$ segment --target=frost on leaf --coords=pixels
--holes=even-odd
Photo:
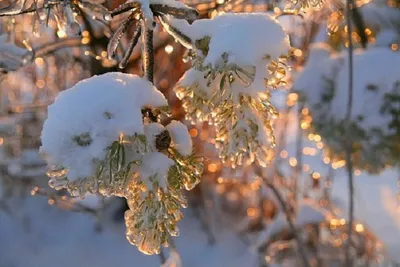
[[[190,38],[192,50],[190,54],[193,66],[182,78],[175,89],[178,98],[182,100],[187,119],[193,123],[207,121],[216,127],[216,145],[223,160],[230,160],[233,167],[241,165],[248,160],[252,162],[256,160],[262,166],[266,166],[273,157],[273,149],[275,143],[272,125],[273,121],[277,116],[277,112],[270,102],[270,91],[285,84],[285,77],[288,70],[285,60],[290,50],[288,37],[279,23],[268,15],[264,14],[225,14],[217,16],[212,19],[197,20],[191,26],[187,22],[170,19],[166,23],[171,26],[169,30]]]
[[[48,109],[48,117],[43,127],[41,151],[50,166],[47,173],[50,178],[49,184],[56,189],[66,188],[73,196],[83,197],[88,193],[99,193],[106,196],[113,195],[127,198],[130,209],[126,213],[127,239],[144,253],[149,254],[159,253],[161,245],[167,245],[168,236],[178,234],[176,224],[182,217],[180,207],[186,207],[186,200],[182,194],[182,189],[191,189],[199,182],[202,171],[202,162],[191,154],[191,142],[186,126],[175,121],[165,127],[154,120],[167,104],[166,99],[150,82],[137,76],[119,73],[109,73],[90,78],[59,94],[55,101]]]

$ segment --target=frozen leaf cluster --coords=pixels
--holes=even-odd
[[[175,120],[165,127],[154,119],[165,110],[167,102],[163,95],[147,80],[134,75],[118,73],[107,73],[80,82],[70,89],[60,93],[53,104],[48,107],[48,117],[43,127],[41,151],[49,164],[48,175],[50,179],[49,185],[57,189],[66,189],[74,196],[84,197],[88,193],[97,193],[107,196],[113,195],[127,198],[130,209],[126,212],[127,238],[143,252],[149,254],[158,253],[161,245],[167,245],[169,236],[179,234],[176,224],[182,217],[180,208],[186,206],[186,201],[182,193],[183,189],[191,189],[198,183],[202,168],[201,161],[192,155],[192,143],[186,126]]]
[[[272,125],[273,121],[277,116],[277,112],[270,102],[270,91],[285,84],[285,78],[288,70],[285,61],[290,49],[288,37],[279,23],[267,14],[250,14],[241,13],[237,14],[222,14],[210,19],[197,20],[191,25],[184,21],[174,20],[168,20],[167,30],[187,47],[192,49],[190,53],[193,66],[180,81],[175,89],[178,98],[182,100],[186,113],[186,118],[193,123],[207,121],[216,127],[216,143],[220,156],[224,161],[230,160],[233,167],[241,165],[248,160],[252,162],[256,160],[262,166],[266,166],[273,156],[273,149],[275,143]]]

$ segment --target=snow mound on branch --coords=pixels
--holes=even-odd
[[[159,187],[166,190],[168,185],[168,174],[169,168],[175,164],[173,160],[169,158],[165,155],[159,152],[153,152],[151,153],[146,153],[142,158],[142,163],[139,168],[140,173],[142,181],[146,184],[146,188],[150,191],[154,190],[153,189],[153,182],[157,182]]]
[[[41,137],[42,141],[41,152],[46,155],[48,164],[61,165],[69,170],[68,175],[69,180],[75,180],[93,175],[95,168],[95,162],[104,160],[106,156],[108,147],[119,138],[120,134],[131,135],[136,133],[143,134],[143,127],[141,109],[145,106],[160,106],[167,105],[166,99],[150,82],[134,75],[118,73],[108,73],[103,75],[90,78],[80,82],[70,89],[60,93],[53,104],[48,107],[48,117],[44,124]]]
[[[154,15],[150,7],[150,5],[158,5],[165,6],[178,9],[192,9],[181,1],[171,0],[130,0],[126,2],[136,2],[140,3],[141,9],[142,12],[145,18],[148,27],[152,27],[151,22],[152,24],[153,20]]]
[[[332,214],[328,211],[321,208],[317,205],[311,201],[303,200],[300,204],[299,209],[297,213],[294,221],[294,225],[296,229],[301,229],[305,226],[309,224],[317,224],[332,219]],[[260,233],[257,243],[256,247],[260,247],[269,242],[270,239],[284,230],[289,230],[289,227],[286,216],[282,211],[277,216],[267,227],[264,231]]]
[[[164,126],[158,123],[151,123],[144,126],[144,133],[146,137],[147,145],[149,149],[149,151],[157,151],[156,145],[156,141],[157,135],[161,134],[162,132],[166,130]]]
[[[355,121],[360,115],[365,118],[358,123],[362,128],[367,129],[373,127],[378,127],[387,132],[389,131],[389,125],[391,120],[390,116],[385,116],[379,112],[385,95],[387,93],[393,92],[394,88],[400,84],[400,54],[393,51],[387,48],[374,48],[363,51],[363,50],[357,51],[354,56],[354,83],[353,87],[354,93],[352,112],[352,117]],[[332,110],[334,110],[336,118],[344,119],[346,115],[346,110],[344,106],[348,101],[348,65],[346,56],[343,66],[338,73],[336,91],[332,103]]]
[[[331,213],[326,210],[320,207],[316,204],[311,201],[304,200],[301,204],[295,221],[295,226],[300,228],[301,227],[308,224],[317,224],[330,219],[331,217]]]
[[[171,137],[172,143],[172,147],[176,149],[182,156],[189,156],[192,152],[192,141],[190,136],[188,130],[187,126],[180,122],[179,121],[173,120],[170,124],[166,126],[167,129]]]
[[[330,46],[324,43],[317,43],[312,45],[311,44],[309,57],[306,65],[304,68],[295,80],[293,86],[294,89],[303,92],[307,97],[307,101],[310,105],[314,105],[321,102],[321,94],[322,90],[326,87],[327,79],[332,77],[335,75],[336,65],[338,65],[340,57],[337,56],[332,50]]]
[[[11,71],[18,69],[23,64],[24,56],[28,56],[29,51],[25,49],[19,47],[12,43],[7,42],[7,35],[0,35],[0,73],[3,68],[6,72]]]
[[[267,14],[257,13],[224,13],[210,19],[195,20],[191,26],[185,21],[179,20],[170,20],[171,25],[177,28],[192,39],[192,43],[208,35],[211,39],[208,54],[203,63],[213,65],[218,64],[223,53],[229,53],[229,62],[241,65],[254,65],[268,55],[272,58],[277,58],[282,55],[287,54],[290,48],[288,37],[279,22]]]

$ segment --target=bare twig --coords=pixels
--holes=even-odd
[[[353,169],[352,155],[351,126],[351,120],[353,97],[353,50],[352,35],[351,10],[353,6],[352,0],[347,0],[346,5],[347,28],[348,38],[348,52],[349,72],[348,91],[348,95],[347,112],[345,120],[346,126],[345,142],[346,164],[346,168],[348,173],[349,199],[348,226],[348,238],[347,247],[345,250],[345,267],[352,267],[352,262],[350,250],[351,250],[351,241],[353,229],[354,205],[354,192]]]
[[[296,229],[292,220],[292,218],[290,210],[286,204],[282,196],[276,187],[270,182],[266,179],[263,178],[264,184],[269,188],[270,188],[280,204],[285,215],[290,229],[297,244],[299,254],[300,254],[302,260],[305,267],[310,267],[310,265],[303,245],[296,231]]]
[[[291,177],[294,179],[293,184],[293,202],[294,208],[297,203],[298,191],[299,186],[298,185],[299,180],[300,182],[300,177],[302,169],[303,161],[302,153],[303,145],[303,138],[301,124],[301,118],[302,114],[303,104],[299,104],[297,118],[298,116],[298,123],[296,133],[296,154],[297,164],[294,168],[294,177]]]
[[[42,57],[49,54],[54,52],[57,50],[65,48],[77,47],[82,46],[87,46],[87,44],[82,43],[82,38],[80,37],[72,37],[74,38],[70,38],[62,39],[49,43],[43,45],[39,47],[33,49],[33,51],[35,55],[35,57]]]

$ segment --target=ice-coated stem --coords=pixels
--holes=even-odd
[[[108,58],[111,59],[115,58],[115,52],[119,44],[122,37],[131,25],[133,23],[134,19],[132,16],[129,16],[119,27],[114,34],[110,40],[108,44],[107,50],[108,54]]]
[[[133,50],[137,43],[141,34],[141,28],[142,28],[140,24],[137,24],[137,27],[135,31],[132,36],[127,48],[127,49],[124,54],[122,59],[119,64],[119,68],[123,69],[124,68],[125,68],[128,62]]]
[[[192,40],[180,30],[174,27],[169,23],[167,18],[163,15],[161,15],[161,14],[157,16],[161,24],[168,33],[177,40],[184,46],[189,49],[191,49],[193,48],[192,44]]]
[[[154,81],[154,59],[153,38],[153,30],[146,26],[146,23],[144,19],[141,20],[142,30],[142,37],[143,47],[142,56],[142,60],[144,75],[149,81],[153,83]]]

